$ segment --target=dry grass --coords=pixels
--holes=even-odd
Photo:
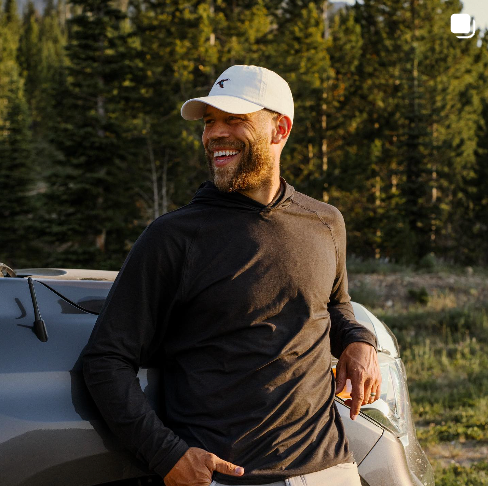
[[[436,486],[469,486],[488,485],[488,409],[488,279],[486,271],[467,271],[427,273],[415,273],[410,270],[402,273],[388,273],[383,269],[382,274],[349,274],[351,297],[368,307],[393,330],[399,342],[403,359],[407,369],[410,396],[419,438],[436,471]]]

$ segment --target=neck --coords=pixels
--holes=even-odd
[[[270,204],[280,191],[281,184],[279,174],[270,181],[270,183],[259,187],[259,188],[247,190],[238,191],[238,192],[259,202],[264,205]]]

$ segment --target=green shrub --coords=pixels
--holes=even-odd
[[[423,287],[419,289],[408,289],[408,296],[415,302],[422,305],[427,305],[429,302],[429,297],[430,299],[428,292],[425,287]]]
[[[436,486],[488,486],[488,464],[485,460],[468,467],[464,467],[457,464],[454,464],[446,468],[442,468],[439,464],[435,469],[435,482]]]
[[[438,262],[434,254],[430,254],[426,255],[419,261],[418,266],[419,269],[431,271],[435,269],[438,265]]]

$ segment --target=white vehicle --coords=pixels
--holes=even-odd
[[[93,486],[97,485],[126,486],[163,484],[161,479],[151,474],[146,467],[127,452],[107,428],[88,392],[83,380],[80,357],[117,272],[85,270],[45,269],[25,269],[14,271],[0,264],[0,386],[0,481],[2,486]],[[376,334],[382,378],[381,398],[374,403],[363,407],[355,422],[349,419],[349,409],[344,402],[348,393],[339,395],[336,400],[364,486],[434,486],[433,471],[416,438],[411,412],[404,368],[395,338],[391,331],[362,305],[353,302],[354,311],[358,321]],[[158,373],[156,369],[140,369],[139,374],[140,385],[157,411]]]

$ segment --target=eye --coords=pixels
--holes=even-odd
[[[212,122],[213,122],[213,120],[208,118],[206,119],[204,119],[204,125],[206,126]]]

